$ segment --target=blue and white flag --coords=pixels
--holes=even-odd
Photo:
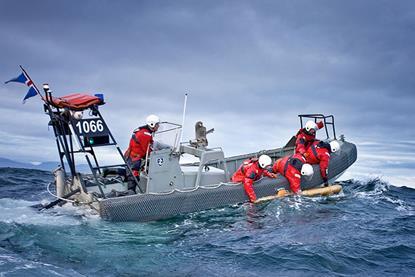
[[[31,79],[23,72],[17,77],[10,80],[4,83],[6,84],[10,82],[16,82],[26,84],[29,88],[29,90],[23,100],[23,102],[24,104],[27,99],[37,95],[38,94]]]

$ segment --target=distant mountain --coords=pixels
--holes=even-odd
[[[49,161],[34,165],[35,164],[20,162],[14,161],[10,159],[0,157],[0,168],[4,167],[17,168],[34,169],[48,171],[52,171],[58,167],[60,163],[59,162]],[[77,166],[77,167],[80,172],[89,172],[89,166],[85,164],[81,164]]]
[[[22,168],[28,168],[32,169],[33,167],[33,165],[28,163],[29,164],[14,161],[9,159],[4,158],[0,158],[0,167],[5,167]]]

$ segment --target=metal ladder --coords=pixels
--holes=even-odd
[[[68,110],[63,110],[59,108],[54,109],[49,105],[44,109],[49,115],[51,119],[49,125],[53,126],[57,146],[62,167],[65,171],[64,157],[69,167],[72,177],[80,175],[76,171],[74,153],[84,153],[88,165],[90,169],[96,184],[100,191],[102,197],[106,198],[102,185],[98,178],[102,174],[102,170],[106,168],[123,167],[133,178],[142,194],[142,190],[138,184],[138,180],[132,173],[132,171],[115,139],[98,109],[98,105],[90,107],[92,118],[78,120],[73,118]],[[99,164],[94,147],[115,146],[117,152],[124,163],[103,166]],[[84,128],[93,126],[91,122],[99,123],[102,128],[101,132],[94,131],[90,134],[86,134]],[[80,149],[76,150],[74,148],[73,136],[76,138],[75,142]],[[101,140],[99,143],[94,143],[96,139]],[[92,155],[92,162],[89,156]]]

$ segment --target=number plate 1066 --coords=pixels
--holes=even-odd
[[[79,135],[103,135],[108,134],[108,130],[107,127],[104,122],[100,119],[85,119],[77,121],[75,125],[76,131]]]

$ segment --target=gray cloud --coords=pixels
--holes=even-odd
[[[86,1],[80,2],[44,1],[1,1],[0,6],[0,27],[2,62],[0,77],[4,81],[18,74],[18,64],[24,64],[37,83],[49,82],[57,95],[73,92],[104,92],[108,103],[102,110],[120,143],[125,148],[132,129],[141,123],[148,113],[158,113],[165,119],[180,122],[183,93],[190,92],[185,138],[191,138],[194,121],[203,120],[218,131],[210,137],[211,144],[222,145],[227,153],[234,154],[278,146],[285,143],[298,128],[297,113],[316,113],[335,114],[339,133],[343,133],[352,140],[367,138],[372,141],[387,137],[391,140],[413,140],[415,130],[410,125],[415,119],[411,108],[415,100],[414,57],[415,33],[414,1],[263,1],[259,2],[243,1],[174,2],[142,1]],[[4,116],[0,118],[1,130],[5,135],[48,138],[43,132],[47,118],[42,114],[39,100],[30,99],[23,107],[19,104],[26,91],[16,83],[0,87],[3,98],[0,108]],[[16,151],[3,146],[1,155],[14,156]],[[21,159],[26,159],[24,152],[20,151]],[[39,158],[45,154],[39,150]]]

